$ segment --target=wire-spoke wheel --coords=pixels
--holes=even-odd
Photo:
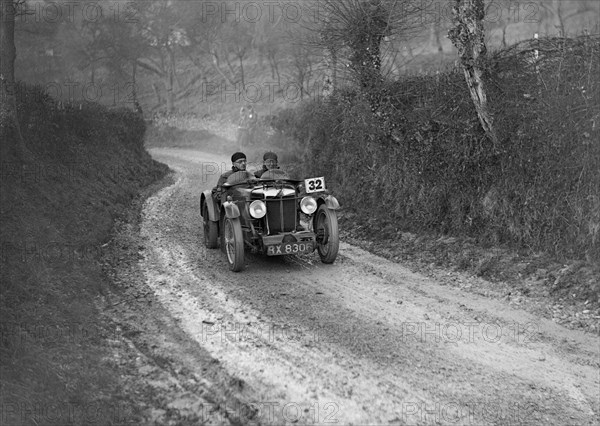
[[[243,235],[240,220],[237,218],[225,218],[224,222],[223,239],[230,269],[235,272],[243,271],[244,267],[244,246]]]
[[[322,262],[325,263],[330,264],[334,262],[337,256],[339,249],[339,241],[338,224],[336,212],[327,208],[326,204],[322,204],[318,209],[314,219],[314,229],[317,236],[317,249]]]

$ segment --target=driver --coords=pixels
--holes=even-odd
[[[246,155],[241,152],[235,152],[231,158],[232,164],[232,168],[224,173],[220,176],[216,186],[212,191],[213,197],[219,199],[222,192],[222,186],[227,180],[230,175],[236,172],[241,171],[245,171],[247,163]]]
[[[279,169],[278,162],[278,155],[273,152],[269,151],[264,154],[263,159],[263,168],[255,172],[255,177],[260,178],[267,171],[273,169]]]

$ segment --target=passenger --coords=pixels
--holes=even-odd
[[[247,163],[246,155],[241,152],[237,152],[232,155],[231,159],[232,163],[232,168],[224,173],[220,176],[216,186],[212,191],[213,197],[220,198],[222,191],[222,185],[227,182],[228,177],[236,172],[241,171],[245,171]]]
[[[269,151],[264,154],[263,159],[263,165],[262,169],[255,172],[255,177],[260,178],[266,171],[274,169],[279,169],[278,163],[278,159],[277,155],[273,152]]]

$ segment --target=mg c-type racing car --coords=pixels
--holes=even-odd
[[[235,272],[243,270],[245,266],[244,260],[245,250],[270,256],[287,255],[317,251],[323,263],[333,263],[338,253],[339,245],[338,224],[336,212],[339,207],[338,201],[326,191],[324,177],[301,180],[289,179],[283,171],[275,169],[267,171],[258,179],[246,171],[238,171],[231,174],[224,185],[219,199],[214,199],[210,190],[204,191],[201,196],[201,214],[203,218],[205,244],[207,248],[218,248],[220,238],[221,249],[226,253],[230,269]]]

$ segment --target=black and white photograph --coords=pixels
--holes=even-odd
[[[72,426],[488,425],[591,426],[600,424],[600,1],[585,0],[0,0],[0,426]]]

